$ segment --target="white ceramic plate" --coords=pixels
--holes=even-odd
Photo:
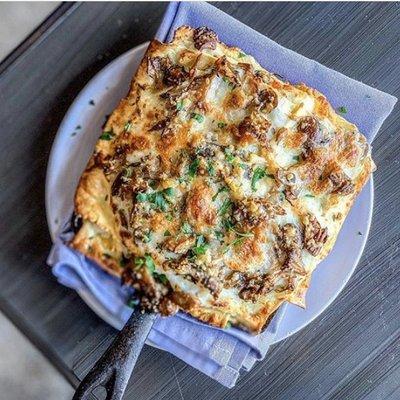
[[[149,43],[144,43],[120,56],[103,69],[86,85],[69,109],[58,131],[51,151],[46,180],[46,211],[50,233],[53,239],[57,236],[60,222],[65,220],[71,214],[73,207],[73,198],[76,186],[96,143],[106,116],[115,108],[121,98],[126,95],[132,76],[136,70]],[[373,183],[371,179],[359,196],[345,222],[332,252],[319,266],[313,275],[310,287],[307,294],[307,306],[305,310],[290,304],[276,336],[276,342],[289,336],[303,328],[324,311],[339,294],[351,276],[360,258],[366,242],[371,222],[373,203]],[[82,290],[78,293],[88,305],[104,320],[118,329],[122,327],[122,322],[104,308],[90,292]]]

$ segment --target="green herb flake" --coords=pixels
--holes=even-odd
[[[210,162],[208,162],[207,167],[208,174],[211,176],[215,176],[215,169],[212,163]]]
[[[103,132],[99,139],[103,140],[107,140],[108,141],[112,140],[115,135],[112,131],[106,131],[104,132]]]
[[[222,77],[222,79],[230,88],[232,91],[235,87],[235,84],[230,81],[227,77]]]
[[[237,246],[242,244],[244,240],[244,238],[242,237],[238,238],[237,238],[230,244],[233,246]]]
[[[133,309],[137,307],[140,303],[140,300],[136,298],[133,298],[129,299],[127,303],[128,307],[133,308]]]
[[[232,163],[235,158],[236,157],[232,154],[231,150],[227,149],[224,150],[225,155],[225,159],[230,163]]]
[[[142,267],[145,261],[143,257],[135,257],[134,260],[134,265],[139,268]]]
[[[174,196],[175,193],[174,188],[170,187],[163,190],[164,194],[170,197]]]
[[[149,231],[148,233],[144,235],[143,240],[144,243],[149,243],[151,241],[152,237],[152,232]]]
[[[245,57],[247,55],[245,53],[241,52],[240,51],[238,57],[241,58]]]
[[[222,224],[226,230],[229,230],[233,229],[234,224],[228,219],[226,219],[222,221]]]
[[[197,238],[196,242],[196,246],[193,248],[192,249],[193,252],[196,256],[203,255],[205,254],[207,249],[209,245],[207,244],[203,235],[199,235]]]
[[[232,206],[232,202],[228,199],[225,199],[219,211],[219,215],[222,216],[223,216],[230,210]]]
[[[204,116],[202,114],[196,113],[191,113],[191,118],[196,120],[198,123],[202,123],[204,120]]]
[[[219,240],[221,240],[224,236],[223,232],[221,231],[215,231],[214,233],[216,238]]]
[[[184,222],[181,228],[182,233],[183,233],[187,235],[191,235],[193,232],[192,228],[188,222]]]
[[[128,121],[124,126],[124,130],[126,131],[130,131],[130,130],[132,126],[132,125],[131,121]]]
[[[145,255],[144,260],[145,265],[151,274],[153,274],[155,271],[155,265],[154,261],[150,255]]]
[[[184,109],[184,100],[181,100],[177,102],[176,107],[177,110],[180,111]]]
[[[166,230],[164,233],[164,237],[172,236],[171,235],[171,234],[169,230]]]
[[[162,211],[166,211],[167,207],[167,202],[164,196],[164,193],[162,192],[155,192],[150,195],[150,201],[153,205],[154,203],[155,208],[159,209]]]
[[[301,161],[300,160],[300,156],[298,155],[294,156],[293,155],[292,159],[297,162]]]
[[[160,281],[163,285],[166,285],[168,283],[168,279],[165,274],[161,274],[155,273],[152,275],[154,276],[156,280]]]
[[[306,194],[305,197],[312,198],[316,197],[315,196],[311,194]]]
[[[171,222],[173,220],[173,216],[171,214],[167,214],[165,217],[167,220]]]
[[[346,107],[344,106],[339,106],[341,107],[337,107],[339,108],[337,109],[339,113],[344,114],[346,114],[348,112]]]
[[[358,235],[361,236],[363,235],[362,232],[358,231]]]
[[[212,201],[215,201],[220,193],[227,192],[228,190],[228,188],[224,186],[220,188],[219,188],[215,195],[212,197]]]
[[[218,125],[218,128],[222,129],[227,126],[227,123],[222,122],[218,122],[217,127]]]
[[[198,166],[199,168],[200,160],[197,158],[192,161],[193,162],[189,165],[189,169],[188,174],[192,179],[197,174]]]
[[[136,200],[139,202],[143,202],[147,201],[147,194],[143,193],[138,193],[136,196]]]
[[[254,170],[251,182],[251,187],[253,191],[257,191],[256,185],[259,180],[266,176],[266,172],[264,168],[258,167]]]

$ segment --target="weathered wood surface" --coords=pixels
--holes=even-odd
[[[109,344],[115,332],[98,318],[75,293],[57,284],[45,263],[50,244],[44,209],[45,170],[50,148],[59,124],[74,98],[93,75],[118,55],[153,36],[166,6],[158,3],[84,3],[65,5],[25,44],[0,66],[0,308],[51,360],[75,385]],[[357,270],[339,297],[319,318],[297,334],[273,347],[264,362],[259,363],[251,372],[242,376],[234,389],[228,390],[167,353],[148,347],[143,351],[126,395],[126,399],[255,399],[306,400],[333,399],[400,399],[400,293],[399,264],[400,214],[399,210],[400,176],[400,117],[398,105],[374,142],[373,152],[378,168],[375,174],[375,207],[371,234]],[[345,74],[400,97],[400,8],[398,3],[215,3],[218,7],[282,44]]]

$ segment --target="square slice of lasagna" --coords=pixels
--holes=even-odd
[[[312,271],[330,252],[349,209],[374,168],[369,146],[357,127],[336,113],[322,94],[302,84],[294,85],[284,81],[261,67],[254,58],[219,41],[216,33],[205,27],[195,29],[185,26],[178,29],[171,43],[152,41],[132,82],[129,92],[109,118],[78,186],[75,199],[76,232],[71,245],[112,274],[121,277],[124,283],[132,285],[143,308],[169,315],[180,309],[203,321],[219,327],[232,324],[259,333],[284,300],[302,306]]]

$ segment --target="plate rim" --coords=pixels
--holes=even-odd
[[[70,105],[59,126],[51,147],[46,170],[45,189],[45,204],[46,218],[49,232],[52,242],[55,242],[59,229],[50,216],[50,194],[49,190],[50,184],[51,174],[55,161],[55,150],[58,146],[62,136],[59,132],[62,132],[67,122],[75,112],[75,108],[80,99],[84,97],[88,88],[95,84],[105,72],[112,68],[124,58],[129,58],[131,54],[137,52],[146,47],[147,48],[150,42],[146,41],[130,49],[114,59],[101,69],[87,82],[74,99]],[[277,343],[295,334],[307,326],[323,313],[338,297],[353,275],[356,268],[357,267],[364,252],[371,228],[375,197],[374,192],[373,174],[362,191],[368,190],[369,207],[367,224],[359,250],[355,260],[350,268],[346,278],[342,280],[335,293],[318,313],[314,314],[311,318],[304,322],[293,330],[287,330],[285,334],[280,336],[276,337],[273,343]],[[102,306],[100,302],[87,290],[79,289],[75,290],[82,299],[97,316],[116,329],[122,329],[122,324],[118,319]]]

